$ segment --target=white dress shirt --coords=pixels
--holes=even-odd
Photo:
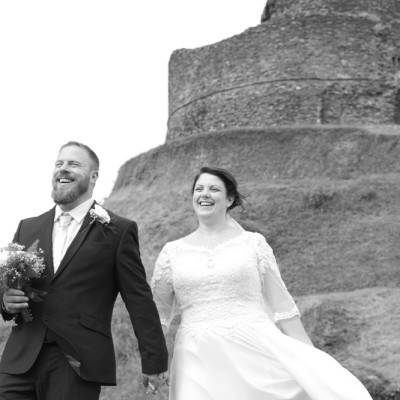
[[[72,220],[68,227],[67,232],[67,236],[65,244],[63,253],[61,257],[61,260],[69,246],[75,237],[79,230],[82,225],[84,218],[90,209],[95,199],[91,198],[90,199],[82,203],[70,211],[66,212],[72,217]],[[59,218],[60,214],[64,212],[57,204],[55,211],[53,230],[52,236],[53,244],[53,255],[54,253],[54,239],[58,232],[59,228]]]

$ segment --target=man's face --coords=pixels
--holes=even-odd
[[[72,145],[63,148],[60,152],[56,161],[52,181],[52,197],[55,203],[60,205],[67,206],[70,210],[88,199],[92,196],[94,187],[98,174],[89,155],[85,149]]]

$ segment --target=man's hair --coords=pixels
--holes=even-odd
[[[100,162],[98,157],[94,151],[88,146],[82,143],[81,143],[74,141],[70,141],[65,144],[61,146],[60,151],[64,148],[66,147],[73,146],[79,147],[85,150],[86,151],[93,162],[94,166],[97,171],[99,170]]]

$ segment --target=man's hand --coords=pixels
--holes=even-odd
[[[10,314],[15,314],[20,312],[28,307],[28,303],[29,299],[25,295],[23,291],[15,289],[7,289],[3,295],[3,306],[6,312]]]
[[[146,394],[156,396],[159,392],[159,388],[163,386],[165,384],[169,385],[169,379],[167,371],[162,373],[157,375],[157,374],[148,375],[146,374],[142,374],[142,378],[143,384],[146,388]]]

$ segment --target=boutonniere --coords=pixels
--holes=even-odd
[[[109,224],[111,219],[109,215],[106,210],[102,207],[100,205],[96,204],[89,212],[91,217],[92,217],[92,223],[96,221],[97,221],[103,225],[107,225]]]
[[[92,223],[96,222],[100,223],[102,227],[106,227],[111,230],[115,233],[116,232],[114,227],[112,227],[111,223],[110,225],[111,219],[107,211],[101,206],[97,204],[95,204],[95,206],[91,209],[90,209],[89,213],[92,219],[91,223],[89,224],[94,224]]]

